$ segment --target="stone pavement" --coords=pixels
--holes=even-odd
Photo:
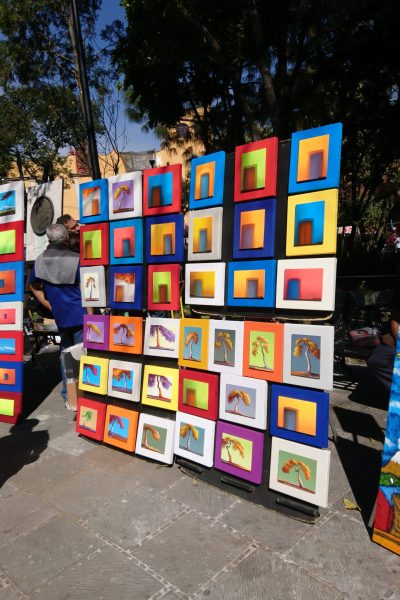
[[[64,409],[59,399],[59,385],[48,395],[40,373],[31,364],[32,378],[28,390],[28,418],[19,426],[0,425],[0,600],[23,598],[42,600],[142,599],[161,600],[195,599],[232,600],[335,600],[344,599],[400,600],[400,558],[370,542],[368,525],[376,493],[387,406],[368,380],[354,385],[344,377],[337,377],[337,387],[333,393],[331,421],[337,436],[337,445],[331,442],[332,458],[329,508],[321,510],[321,516],[316,525],[309,525],[259,507],[193,479],[174,466],[170,468],[135,458],[108,447],[88,442],[75,434],[73,416]],[[345,510],[344,497],[358,504],[362,510]],[[55,367],[50,356],[49,370]]]

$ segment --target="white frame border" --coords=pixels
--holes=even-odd
[[[211,319],[209,326],[209,336],[208,369],[210,372],[223,373],[241,375],[243,371],[243,350],[244,328],[244,321],[222,320]],[[214,351],[214,347],[211,347],[214,335],[216,329],[226,329],[224,328],[234,330],[236,334],[235,353],[235,366],[233,367],[226,365],[216,365],[213,360]]]
[[[103,308],[107,306],[106,296],[105,277],[105,271],[104,266],[97,265],[95,266],[88,266],[80,267],[80,283],[82,302],[82,307],[101,307]],[[84,295],[85,297],[83,283],[84,279],[83,276],[85,272],[91,272],[97,272],[99,276],[99,300],[85,300]]]
[[[225,302],[225,272],[226,264],[222,262],[217,263],[185,263],[185,303],[192,305],[224,306]],[[190,297],[190,272],[200,272],[202,271],[214,271],[216,275],[215,297],[211,299],[205,298]]]
[[[116,175],[108,178],[108,207],[109,219],[110,221],[134,218],[142,216],[142,172],[140,171],[133,172],[120,175]],[[112,193],[112,187],[113,183],[123,182],[126,181],[133,181],[133,186],[134,204],[133,209],[124,213],[114,213],[112,209],[113,202]]]
[[[281,308],[303,310],[310,310],[333,311],[335,307],[335,291],[337,258],[294,258],[294,259],[277,260],[276,300],[276,307]],[[299,300],[285,300],[283,296],[284,290],[284,275],[285,269],[296,268],[302,269],[323,268],[322,297],[321,301]]]
[[[155,416],[148,413],[142,412],[139,416],[135,452],[138,455],[146,457],[156,461],[168,464],[172,464],[174,459],[174,442],[175,420],[168,419]],[[149,424],[167,429],[165,453],[161,454],[141,447],[141,440],[143,432],[144,421]]]
[[[219,407],[219,418],[225,421],[235,423],[242,426],[246,426],[265,431],[267,428],[268,390],[268,381],[235,375],[229,375],[225,373],[221,375],[220,382]],[[257,398],[255,417],[254,419],[244,416],[237,415],[226,412],[225,408],[226,384],[236,384],[239,386],[255,388]]]
[[[168,358],[178,358],[179,354],[180,321],[181,319],[171,318],[146,317],[145,326],[143,352],[144,355],[165,357]],[[151,325],[163,325],[172,329],[176,329],[174,332],[176,336],[175,343],[175,348],[173,351],[152,349],[149,347],[150,335],[150,329]]]
[[[212,467],[214,462],[214,452],[215,434],[216,422],[187,413],[177,411],[176,416],[176,423],[174,439],[174,453],[178,456],[180,456],[198,464],[208,467]],[[203,456],[196,455],[192,452],[183,449],[179,447],[180,431],[180,425],[181,421],[203,428],[205,430],[204,451]]]
[[[130,402],[139,403],[141,398],[141,382],[142,364],[131,362],[118,360],[110,358],[109,362],[108,381],[107,392],[108,396],[119,398]],[[134,384],[132,389],[132,393],[117,392],[112,389],[112,370],[115,368],[119,368],[128,370],[133,372],[134,380]]]
[[[204,262],[206,260],[221,260],[222,252],[222,244],[223,206],[205,209],[189,211],[188,230],[188,261]],[[213,217],[212,246],[212,251],[208,252],[196,253],[193,252],[193,224],[194,218],[211,217]]]

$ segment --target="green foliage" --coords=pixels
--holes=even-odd
[[[400,487],[400,478],[396,476],[389,473],[381,473],[380,479],[380,483],[378,483],[382,486],[399,487]]]

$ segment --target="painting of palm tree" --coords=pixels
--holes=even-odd
[[[80,414],[79,425],[83,428],[95,432],[97,425],[97,411],[82,407]]]
[[[133,376],[132,371],[118,368],[114,368],[112,372],[112,389],[115,391],[120,391],[128,393],[131,393],[132,391]]]
[[[214,357],[214,363],[218,364],[222,364],[228,366],[234,366],[234,339],[235,333],[234,331],[220,330],[216,330],[215,335],[215,339],[214,346],[215,350]]]
[[[89,385],[99,387],[100,385],[100,367],[90,363],[83,363],[83,383]]]
[[[243,403],[246,407],[251,405],[251,397],[245,390],[241,389],[232,389],[228,394],[227,398],[228,404],[234,405],[233,409],[226,411],[234,414],[244,416],[248,416],[239,411],[239,404]]]
[[[159,428],[157,428],[149,424],[143,424],[143,432],[141,444],[141,447],[158,453],[164,453],[165,451],[166,430]]]
[[[134,346],[134,325],[130,325],[125,323],[120,323],[113,327],[114,338],[113,340],[115,345],[130,346]]]
[[[238,438],[227,434],[222,434],[221,461],[247,471],[251,471],[251,464],[248,466],[248,458],[246,456],[244,440]]]
[[[281,467],[281,471],[287,475],[293,471],[295,477],[295,481],[291,480],[291,481],[279,479],[279,481],[286,484],[309,492],[314,494],[314,491],[309,489],[304,483],[303,478],[307,481],[311,481],[311,470],[302,460],[293,458],[289,458]]]
[[[132,187],[132,182],[124,182],[122,183],[118,183],[113,185],[113,197],[114,201],[113,208],[113,212],[117,213],[120,212],[125,212],[133,209],[133,195],[131,185]]]
[[[270,342],[266,336],[262,335],[257,332],[252,332],[250,337],[251,345],[250,364],[251,368],[263,370],[268,371],[274,370],[268,366],[268,356],[270,349]],[[254,360],[251,358],[254,357]]]
[[[184,357],[186,360],[200,361],[199,335],[197,331],[193,330],[189,330],[186,334],[186,327],[185,331],[186,337],[185,335],[184,343],[186,350]]]
[[[175,342],[176,336],[174,332],[170,329],[160,324],[152,324],[150,327],[150,340],[149,347],[152,349],[169,350],[173,351],[175,349],[170,345]]]
[[[87,321],[85,325],[87,334],[86,335],[86,339],[88,342],[92,342],[101,343],[104,341],[102,335],[103,331],[99,328],[97,324],[91,321]]]
[[[295,376],[317,379],[320,377],[320,338],[303,337],[294,339],[293,354],[294,358],[292,362],[291,374]]]
[[[94,294],[94,290],[98,289],[97,288],[95,275],[86,275],[85,278],[85,299],[88,300],[99,300],[98,294]]]
[[[182,423],[179,430],[180,434],[179,447],[184,450],[191,452],[198,455],[203,456],[204,452],[204,429],[196,427],[192,424],[188,423]]]
[[[156,388],[157,392],[156,395],[147,392],[147,396],[150,398],[154,398],[161,401],[171,402],[171,396],[166,394],[172,387],[172,381],[168,377],[158,374],[149,374],[148,379],[148,388]]]
[[[129,430],[129,419],[115,414],[110,414],[108,428],[108,436],[120,441],[126,442],[128,438]]]

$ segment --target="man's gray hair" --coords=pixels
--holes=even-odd
[[[49,226],[46,231],[47,236],[50,243],[58,242],[62,242],[66,240],[68,236],[68,232],[65,226],[61,224],[56,223]]]

